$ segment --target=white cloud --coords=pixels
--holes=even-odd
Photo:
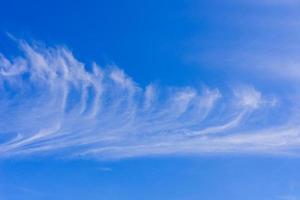
[[[300,137],[296,126],[261,124],[261,127],[248,125],[249,121],[255,120],[259,115],[269,113],[271,108],[263,94],[251,86],[240,86],[234,88],[231,95],[222,93],[219,89],[204,88],[200,89],[190,87],[178,88],[164,88],[151,84],[143,88],[136,83],[120,69],[114,66],[101,68],[94,63],[91,71],[86,70],[85,64],[77,60],[70,51],[63,47],[49,48],[28,44],[22,40],[21,45],[24,55],[10,59],[1,54],[0,63],[0,156],[5,157],[21,155],[33,155],[50,154],[64,156],[80,156],[100,158],[119,158],[157,154],[192,153],[218,153],[233,152],[280,153],[293,150],[300,145]]]

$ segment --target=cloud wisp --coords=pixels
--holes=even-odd
[[[119,68],[115,66],[109,66],[102,68],[95,64],[88,66],[77,60],[69,50],[63,47],[52,48],[29,44],[24,41],[20,41],[20,46],[23,54],[11,59],[0,53],[0,157],[43,155],[54,155],[66,157],[88,157],[100,159],[113,158],[122,158],[138,156],[171,154],[240,153],[279,153],[294,152],[300,145],[300,135],[297,127],[289,124],[275,126],[271,123],[257,121],[258,116],[271,116],[275,100],[266,97],[252,86],[239,86],[223,92],[217,89],[203,87],[199,89],[190,87],[179,88],[173,87],[162,87],[151,84],[143,88],[136,83]]]

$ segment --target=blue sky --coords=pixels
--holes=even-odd
[[[300,95],[299,84],[300,0],[261,0],[197,1],[193,0],[155,1],[90,1],[12,1],[0,1],[0,199],[10,200],[27,199],[59,200],[64,199],[175,199],[182,200],[205,199],[210,200],[227,199],[300,200],[299,164],[300,130],[299,123]]]

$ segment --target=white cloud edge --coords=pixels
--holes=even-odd
[[[0,59],[0,88],[2,95],[0,99],[0,118],[4,119],[0,125],[1,134],[4,140],[0,145],[0,157],[23,156],[47,154],[60,154],[73,157],[120,158],[140,156],[170,154],[237,153],[277,153],[293,152],[300,144],[299,130],[297,126],[283,125],[269,125],[259,128],[246,127],[247,121],[261,114],[263,108],[274,106],[274,99],[269,100],[252,86],[240,86],[233,88],[232,94],[223,96],[219,90],[206,88],[199,90],[191,87],[167,89],[149,84],[145,89],[140,87],[120,69],[116,67],[100,68],[97,64],[93,64],[92,70],[87,71],[84,63],[77,60],[69,50],[63,47],[50,48],[29,44],[24,41],[19,42],[24,55],[9,59],[1,54]],[[13,96],[18,93],[18,97]]]

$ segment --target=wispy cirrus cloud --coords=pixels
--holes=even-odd
[[[20,46],[24,54],[10,59],[0,53],[0,153],[1,157],[40,155],[56,155],[68,157],[118,158],[152,155],[196,153],[225,153],[229,152],[242,153],[281,153],[292,152],[300,146],[299,128],[292,123],[287,123],[275,125],[266,120],[261,120],[261,116],[272,116],[272,110],[275,104],[274,98],[270,98],[251,86],[237,86],[227,91],[221,91],[215,88],[203,87],[199,89],[191,87],[178,88],[174,87],[162,87],[151,84],[145,87],[141,87],[136,83],[119,68],[115,66],[100,67],[95,63],[90,67],[77,60],[69,50],[63,47],[50,48],[19,41]]]

